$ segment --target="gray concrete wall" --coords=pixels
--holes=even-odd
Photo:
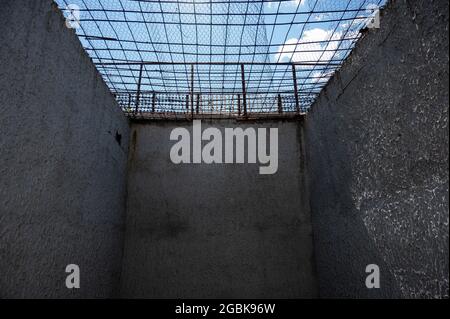
[[[381,18],[381,29],[371,31],[360,41],[350,57],[324,90],[308,115],[305,127],[310,188],[310,199],[321,297],[448,297],[448,223],[449,219],[448,166],[449,147],[448,122],[448,1],[415,0],[411,1],[396,0],[390,3]],[[368,290],[365,286],[365,266],[372,263],[379,264],[381,271],[381,289]]]
[[[173,164],[170,158],[170,150],[175,141],[169,141],[171,130],[177,127],[185,127],[192,131],[191,122],[132,123],[128,192],[128,207],[121,296],[127,297],[172,298],[276,298],[313,297],[317,295],[316,280],[314,272],[310,216],[304,177],[304,162],[300,130],[297,122],[239,123],[231,120],[202,120],[202,127],[218,127],[223,133],[225,127],[277,127],[279,131],[279,169],[275,175],[258,175],[258,164]]]
[[[81,46],[74,32],[66,28],[61,14],[49,0],[2,0],[0,6],[0,244],[0,297],[108,297],[117,295],[120,274],[126,189],[126,171],[129,125],[109,91]],[[65,266],[72,263],[78,264],[81,270],[81,289],[68,290],[65,286]]]

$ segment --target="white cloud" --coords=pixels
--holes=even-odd
[[[327,62],[339,55],[335,50],[339,48],[344,49],[347,47],[343,45],[339,46],[340,41],[335,41],[327,42],[330,40],[339,40],[343,38],[344,33],[339,31],[334,32],[331,30],[326,30],[319,28],[314,28],[304,32],[300,40],[296,38],[292,38],[286,41],[285,44],[279,47],[278,52],[275,56],[275,61],[284,62],[300,62],[304,61],[319,62]],[[350,37],[354,36],[353,32],[346,33],[346,37]]]
[[[324,41],[329,39],[331,35],[331,32],[320,28],[315,28],[304,32],[300,41],[296,38],[292,38],[286,41],[284,45],[279,47],[278,53],[275,57],[275,61],[285,62],[294,61],[292,62],[309,61],[321,61],[328,60],[332,57],[332,52],[325,52],[321,58],[322,52],[325,48],[330,49],[336,48],[336,42],[330,42],[327,46],[326,42],[322,43],[307,43],[309,42]],[[300,52],[302,51],[319,51],[317,52]]]
[[[275,1],[265,2],[267,8],[271,9],[272,8],[276,8],[279,6],[277,5],[284,6],[292,6],[299,7],[300,8],[306,4],[307,0],[294,0],[283,2],[278,1],[274,0]],[[299,5],[300,3],[300,7]]]

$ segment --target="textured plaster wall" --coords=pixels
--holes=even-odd
[[[448,297],[448,230],[449,213],[448,172],[449,141],[448,128],[448,1],[393,0],[381,16],[381,29],[369,31],[357,46],[338,74],[333,77],[308,115],[305,126],[308,169],[310,180],[310,199],[321,297]],[[365,265],[377,263],[381,269],[381,289],[365,289]]]
[[[81,46],[74,32],[66,28],[61,14],[49,0],[2,0],[0,6],[0,234],[0,297],[109,297],[117,295],[120,277],[126,190],[126,171],[129,125],[109,91]],[[81,272],[81,289],[68,290],[65,286],[65,266],[71,263],[79,265]]]
[[[175,142],[169,140],[171,130],[181,125],[192,131],[191,122],[132,123],[128,188],[128,207],[121,296],[126,297],[174,298],[274,298],[315,297],[317,293],[316,280],[313,263],[312,234],[304,175],[304,155],[298,122],[285,122],[241,123],[229,120],[202,121],[203,129],[211,126],[219,128],[223,135],[225,127],[277,127],[279,131],[279,169],[275,175],[258,175],[258,164],[172,164],[170,157],[170,148]]]

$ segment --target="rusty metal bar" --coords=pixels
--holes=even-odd
[[[241,103],[240,94],[237,95],[238,107],[238,114],[240,117],[241,113]]]
[[[194,109],[194,64],[191,64],[191,114],[193,117]]]
[[[294,91],[295,97],[296,109],[297,113],[300,113],[300,107],[298,91],[297,81],[295,65],[293,63],[292,68],[292,73],[293,79]]]
[[[281,113],[279,114],[283,113],[282,104],[282,99],[280,94],[279,93],[277,97],[278,103],[278,113]]]
[[[152,98],[152,113],[156,112],[155,111],[156,97],[156,93],[153,93]]]
[[[196,114],[199,114],[200,98],[200,94],[197,94],[196,107]]]
[[[189,95],[186,95],[186,113],[188,113],[189,109]]]
[[[247,107],[246,90],[245,77],[244,68],[244,64],[241,64],[241,73],[242,85],[243,103],[243,115],[246,116],[247,114]]]
[[[141,91],[141,87],[142,75],[143,69],[143,65],[141,62],[140,67],[139,76],[137,89],[136,98],[135,113],[137,113],[139,108],[140,97]]]

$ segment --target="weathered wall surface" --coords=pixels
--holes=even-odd
[[[2,0],[0,14],[0,241],[0,297],[107,297],[116,295],[120,274],[126,189],[126,168],[129,126],[125,118],[73,32],[65,27],[62,15],[49,0],[32,1],[26,0]],[[81,289],[68,290],[65,286],[65,266],[72,263],[79,265],[81,272]]]
[[[191,123],[132,123],[128,191],[128,209],[121,295],[125,297],[180,298],[217,298],[314,297],[317,293],[314,272],[310,217],[305,190],[302,144],[297,122],[236,123],[230,120],[202,121],[202,128],[217,127],[223,132],[225,127],[279,127],[279,171],[273,175],[258,175],[258,164],[173,164],[170,158],[170,150],[175,141],[169,141],[171,130],[182,125],[192,131]]]
[[[398,0],[390,3],[381,18],[381,30],[371,30],[359,43],[340,71],[326,87],[308,115],[305,126],[312,214],[320,293],[324,297],[448,297],[448,211],[449,207],[448,176],[449,137],[448,128],[448,1]],[[381,271],[381,289],[368,290],[365,286],[365,266],[372,263],[379,264]]]

